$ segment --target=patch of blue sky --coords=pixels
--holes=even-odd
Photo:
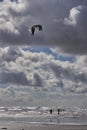
[[[39,47],[35,46],[32,46],[28,48],[23,48],[24,51],[36,52],[37,53],[43,52],[49,55],[55,56],[53,57],[57,60],[64,61],[75,62],[75,57],[73,56],[69,56],[61,55],[52,51],[50,48],[46,47],[42,47],[38,46]]]

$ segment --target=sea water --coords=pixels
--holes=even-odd
[[[68,108],[64,109],[65,108],[60,108],[60,112],[59,115],[56,107],[52,108],[53,111],[52,110],[52,114],[50,114],[50,110],[51,108],[47,107],[21,107],[17,106],[19,107],[0,107],[0,124],[4,123],[5,124],[15,123],[22,124],[20,123],[29,124],[55,124],[62,125],[64,124],[69,125],[73,124],[71,125],[87,125],[87,108],[80,108],[76,107],[72,108]]]

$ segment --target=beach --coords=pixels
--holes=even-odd
[[[87,125],[25,125],[21,124],[20,126],[18,125],[19,126],[15,125],[12,125],[14,124],[10,125],[4,126],[5,125],[1,126],[0,125],[0,129],[3,130],[87,130]]]
[[[77,108],[70,109],[70,108],[63,111],[62,110],[58,116],[58,114],[55,108],[53,112],[53,113],[50,114],[50,108],[46,107],[39,107],[37,110],[37,107],[5,107],[1,107],[0,110],[0,130],[87,130],[87,109]]]

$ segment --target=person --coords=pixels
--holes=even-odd
[[[52,109],[50,109],[50,114],[52,114]]]
[[[60,113],[60,109],[57,109],[58,113],[59,116]]]

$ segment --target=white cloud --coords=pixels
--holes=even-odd
[[[77,6],[79,7],[75,7],[70,10],[70,13],[69,18],[65,18],[64,21],[65,24],[68,25],[76,26],[78,19],[78,18],[80,14],[82,9],[83,9],[82,6]]]
[[[87,66],[87,56],[77,56],[75,61],[74,62],[64,61],[59,60],[50,54],[49,55],[44,52],[30,52],[29,50],[25,51],[21,48],[7,47],[3,47],[5,48],[0,48],[0,100],[0,105],[48,105],[46,106],[52,105],[69,105],[67,104],[75,105],[80,104],[81,101],[85,102],[87,97]],[[52,49],[51,49],[51,50],[55,51]]]
[[[62,96],[65,90],[66,94],[69,92],[73,94],[81,94],[86,93],[87,87],[86,88],[87,80],[87,56],[78,56],[76,57],[76,61],[73,62],[56,60],[54,56],[50,55],[47,54],[43,52],[37,53],[35,52],[25,51],[21,48],[16,48],[14,49],[6,47],[7,48],[1,48],[0,67],[0,83],[5,85],[6,84],[12,85],[10,84],[28,86],[31,88],[33,87],[34,88],[41,89],[45,91],[51,91],[51,87],[52,89],[53,87],[57,94],[59,92],[55,90],[58,88],[60,88],[57,90],[61,90],[61,94]]]
[[[84,40],[83,41],[83,48],[85,43],[84,42],[86,42],[86,38],[87,28],[86,29],[87,24],[87,20],[86,16],[87,12],[87,7],[86,6],[78,5],[80,6],[73,7],[70,11],[69,17],[68,18],[64,18],[64,24],[68,26],[72,26],[74,29],[76,36],[76,37],[79,41],[80,47],[81,45],[80,40]]]
[[[13,24],[10,22],[5,22],[7,21],[3,22],[1,25],[0,23],[1,27],[0,25],[0,30],[5,31],[8,33],[10,33],[19,34],[18,30],[14,28]],[[2,22],[1,20],[0,22]]]
[[[3,31],[7,33],[19,34],[19,32],[16,28],[16,24],[12,18],[9,12],[10,7],[14,7],[12,3],[11,2],[7,3],[9,2],[4,2],[0,7],[0,27],[1,33]],[[17,7],[15,4],[15,9]]]

